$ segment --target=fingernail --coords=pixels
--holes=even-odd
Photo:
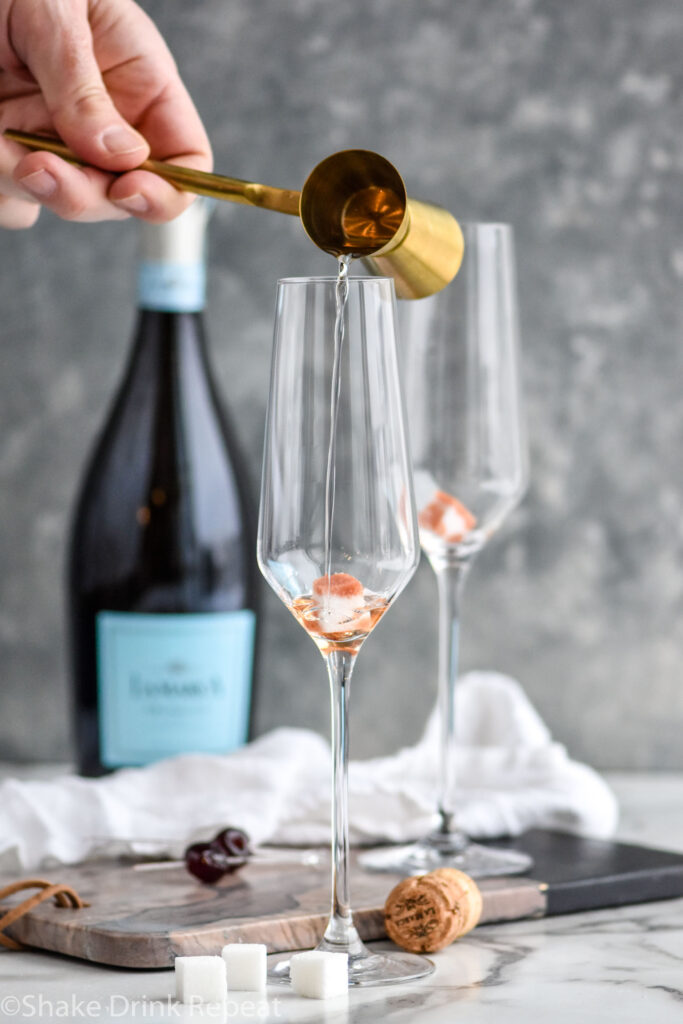
[[[57,189],[58,183],[55,177],[44,169],[41,169],[18,179],[19,184],[33,195],[40,198],[46,198],[53,194]]]
[[[124,209],[128,212],[136,214],[146,212],[149,208],[149,204],[147,200],[143,195],[138,193],[125,198],[113,200],[116,204]]]
[[[143,151],[145,147],[139,136],[127,128],[119,126],[113,126],[104,130],[100,137],[100,142],[105,149],[112,155],[123,155],[137,151]]]

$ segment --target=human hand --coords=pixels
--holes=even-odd
[[[58,136],[91,167],[77,167],[47,152],[30,152],[0,136],[0,228],[29,228],[37,218],[42,204],[64,219],[83,221],[123,219],[133,214],[151,222],[162,222],[178,215],[193,199],[149,171],[132,170],[148,157],[210,171],[212,164],[210,145],[201,120],[181,80],[171,54],[152,21],[133,0],[0,0],[0,131],[9,128]]]

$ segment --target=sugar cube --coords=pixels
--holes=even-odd
[[[222,956],[226,966],[228,988],[232,990],[245,991],[261,991],[266,989],[266,948],[265,944],[245,943],[232,943],[223,947]]]
[[[312,591],[315,602],[315,616],[319,628],[326,633],[370,630],[373,624],[371,616],[366,612],[366,593],[362,583],[349,573],[335,573],[316,579],[312,585]]]
[[[290,977],[293,990],[296,994],[310,998],[327,999],[340,995],[348,991],[348,955],[344,953],[329,952],[320,950],[313,950],[292,955],[290,962]]]
[[[176,996],[181,1003],[189,1004],[226,1002],[227,997],[227,987],[225,962],[221,956],[186,956],[175,958]]]

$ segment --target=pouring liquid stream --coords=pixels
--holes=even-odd
[[[337,423],[341,385],[341,365],[345,325],[345,314],[348,296],[348,271],[352,256],[348,253],[338,256],[338,270],[335,293],[336,309],[334,332],[334,352],[331,382],[330,411],[330,430],[327,459],[325,491],[324,571],[327,585],[324,600],[324,607],[326,612],[330,611],[332,563],[332,537],[334,514],[336,478],[335,468]]]

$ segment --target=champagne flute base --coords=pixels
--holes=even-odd
[[[363,869],[375,872],[385,872],[403,875],[420,875],[441,868],[454,868],[462,871],[473,878],[480,878],[521,874],[531,869],[533,865],[532,857],[519,851],[500,850],[471,842],[459,850],[449,850],[426,841],[422,841],[398,847],[381,847],[360,855],[358,862]]]
[[[361,952],[349,956],[349,966],[348,973],[349,987],[368,987],[408,982],[428,976],[434,972],[435,966],[431,960],[426,957],[405,952],[388,952],[374,953],[364,947]],[[268,982],[286,985],[290,984],[290,953],[269,955],[268,974]]]

